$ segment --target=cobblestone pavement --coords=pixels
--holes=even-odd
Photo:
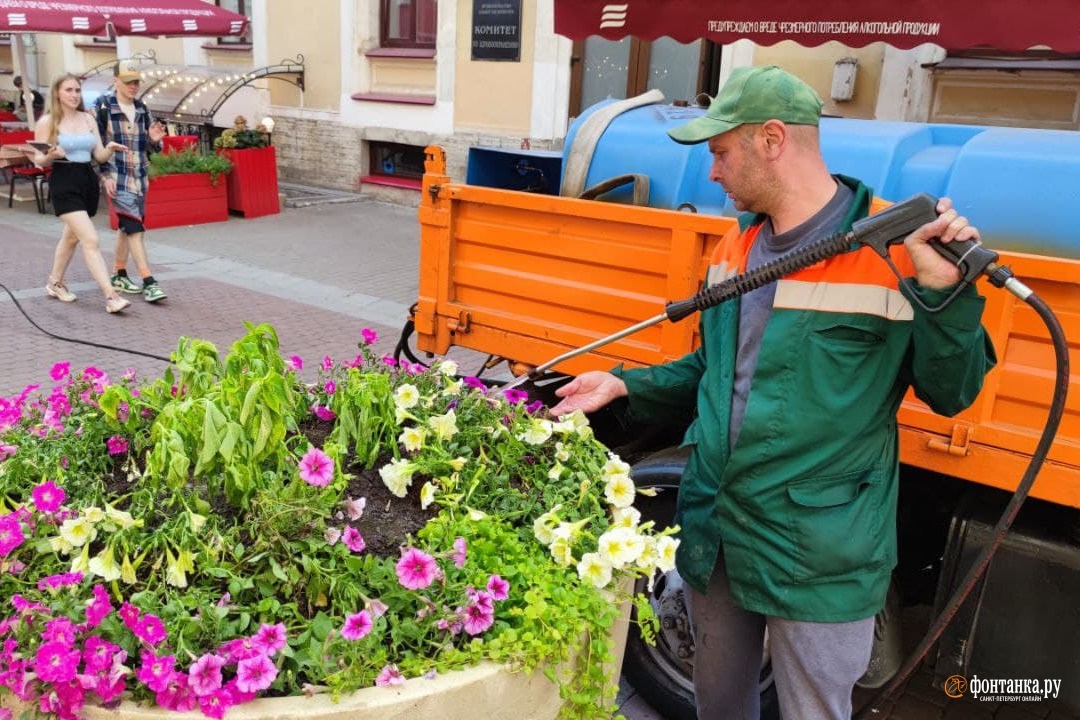
[[[284,354],[301,354],[311,367],[325,355],[351,359],[356,353],[362,327],[378,330],[377,353],[392,350],[418,289],[418,227],[415,208],[361,200],[357,202],[284,209],[281,214],[249,220],[233,217],[226,222],[149,231],[147,239],[153,271],[170,297],[154,306],[133,295],[133,307],[121,316],[106,314],[102,293],[92,281],[80,254],[73,261],[66,279],[80,300],[67,305],[47,297],[43,290],[62,223],[55,217],[36,213],[29,202],[0,210],[0,283],[12,291],[19,307],[0,289],[0,395],[15,394],[31,383],[45,383],[53,361],[69,360],[76,369],[93,364],[115,376],[132,367],[143,377],[158,375],[166,366],[164,361],[127,354],[124,348],[167,357],[181,335],[211,340],[223,351],[244,333],[244,323],[270,323],[276,328]],[[923,672],[874,718],[897,720],[983,720],[1075,720],[1073,716],[1041,703],[1001,707],[948,699]],[[665,720],[625,683],[618,697],[627,720]],[[101,212],[96,219],[107,265],[112,266],[113,233],[107,229],[107,217]],[[466,351],[451,354],[467,368],[479,368],[480,358]],[[42,330],[72,340],[88,340],[107,347],[95,348],[47,336]],[[42,329],[34,328],[20,309]],[[866,698],[857,696],[856,707]]]

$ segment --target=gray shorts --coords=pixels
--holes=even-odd
[[[123,233],[132,234],[142,233],[145,229],[143,223],[145,211],[145,195],[133,193],[126,190],[118,189],[112,201],[118,217],[119,228]]]

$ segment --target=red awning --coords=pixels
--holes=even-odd
[[[855,48],[880,40],[898,48],[910,48],[929,42],[954,50],[984,47],[1011,51],[1024,50],[1036,46],[1047,46],[1061,52],[1080,52],[1080,0],[1040,0],[1036,3],[1013,0],[868,0],[857,2],[846,0],[624,0],[618,3],[601,0],[555,0],[555,33],[577,40],[596,35],[613,40],[629,36],[652,40],[666,35],[684,43],[703,38],[724,44],[745,38],[766,46],[782,40],[793,40],[809,47],[833,40]]]
[[[247,19],[243,16],[198,0],[104,0],[100,2],[83,2],[64,0],[0,0],[0,32],[48,32],[90,35],[105,35],[110,24],[117,36],[238,36],[244,33]]]

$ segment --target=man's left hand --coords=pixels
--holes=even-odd
[[[916,279],[921,287],[933,289],[945,289],[957,284],[961,279],[961,273],[954,263],[944,258],[927,243],[931,240],[936,239],[943,243],[949,243],[955,239],[978,241],[980,236],[978,229],[968,223],[968,219],[960,215],[952,207],[951,200],[943,197],[939,199],[936,209],[939,214],[937,219],[922,226],[905,239],[905,246],[910,256],[916,272]]]

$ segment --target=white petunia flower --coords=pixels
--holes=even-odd
[[[612,567],[606,563],[599,553],[586,553],[582,557],[577,566],[579,577],[583,580],[589,582],[597,588],[602,588],[607,586],[610,582],[612,578]]]
[[[59,532],[61,538],[73,547],[81,547],[93,541],[97,537],[97,532],[92,523],[85,517],[69,518],[62,523]]]
[[[604,480],[608,480],[612,477],[619,476],[629,476],[631,470],[630,466],[614,454],[610,454],[608,460],[602,468],[601,473]]]
[[[422,487],[420,493],[421,509],[426,509],[434,500],[437,490],[436,486],[432,482],[428,481]]]
[[[82,513],[83,517],[90,523],[95,524],[102,521],[106,516],[103,510],[95,506],[91,506],[83,509]]]
[[[379,469],[379,474],[387,488],[396,496],[400,498],[405,497],[412,480],[412,476],[415,471],[415,465],[403,459],[396,459]]]
[[[604,490],[605,497],[609,504],[617,508],[627,508],[633,504],[635,497],[635,486],[629,475],[611,475],[606,478],[607,481]]]
[[[400,409],[405,410],[415,407],[418,403],[420,399],[420,394],[418,388],[411,384],[406,383],[398,387],[394,392],[394,397],[395,407]]]
[[[613,522],[613,526],[620,527],[636,528],[640,524],[641,515],[639,511],[632,507],[617,507],[612,510]]]
[[[399,443],[403,445],[407,451],[414,452],[418,451],[422,448],[427,435],[427,430],[422,427],[413,427],[412,426],[404,429],[398,438]]]
[[[524,433],[518,436],[519,439],[528,444],[533,445],[540,445],[547,441],[552,435],[552,423],[546,419],[538,418],[532,418]]]
[[[565,469],[563,465],[557,462],[555,465],[553,465],[547,474],[548,479],[553,481],[557,481],[560,477]]]
[[[549,546],[550,552],[555,562],[561,566],[569,566],[574,560],[573,556],[571,539],[565,536],[555,535]]]
[[[636,561],[643,551],[645,544],[641,537],[632,528],[619,527],[608,531],[598,538],[598,547],[597,551],[606,562],[616,569],[620,569],[627,565]]]
[[[563,443],[561,442],[556,442],[555,449],[556,447],[555,457],[559,462],[566,463],[570,458],[570,454]]]
[[[111,582],[121,578],[121,566],[116,562],[113,551],[111,546],[107,546],[100,554],[89,560],[88,565],[88,570],[90,574],[99,576],[106,582]]]
[[[444,360],[438,364],[437,368],[438,372],[446,376],[450,376],[451,377],[457,375],[459,368],[458,364],[452,360]]]
[[[556,507],[538,517],[534,522],[533,527],[533,531],[538,541],[545,545],[550,545],[553,541],[555,537],[553,530],[559,524],[559,520],[556,514],[555,514],[559,506]]]
[[[669,572],[675,568],[675,562],[676,552],[680,541],[670,536],[662,536],[656,540],[656,550],[658,558],[656,565],[657,569],[663,572]]]
[[[454,436],[458,431],[456,423],[456,412],[452,409],[442,415],[434,416],[428,419],[428,424],[440,439],[448,440]]]
[[[106,519],[121,529],[128,529],[142,525],[142,520],[136,521],[131,514],[125,511],[118,510],[109,505],[106,505],[104,514]]]

